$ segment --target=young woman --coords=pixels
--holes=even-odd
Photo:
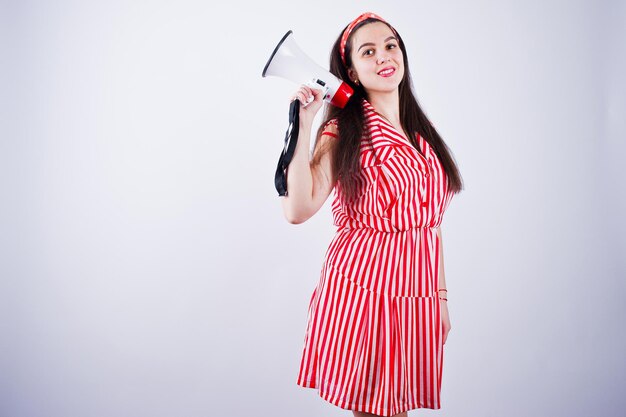
[[[443,345],[451,328],[447,305],[447,292],[443,264],[441,221],[453,195],[462,189],[462,180],[451,153],[418,104],[413,94],[405,46],[398,32],[382,18],[366,12],[349,24],[338,37],[331,51],[330,72],[351,85],[355,92],[344,109],[327,106],[324,120],[317,132],[313,158],[309,159],[312,122],[323,101],[320,91],[302,85],[292,98],[301,101],[299,141],[288,169],[287,183],[288,195],[281,200],[285,216],[290,223],[303,223],[317,212],[334,189],[332,212],[337,231],[327,250],[319,282],[310,299],[304,345],[297,381],[298,386],[316,388],[323,399],[341,408],[352,410],[355,415],[405,416],[408,410],[419,408],[439,409],[443,359]]]

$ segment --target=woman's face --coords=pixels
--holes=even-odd
[[[368,93],[375,92],[391,92],[397,89],[404,75],[403,55],[397,39],[392,30],[385,24],[381,22],[374,22],[363,26],[354,32],[351,39],[352,45],[351,55],[352,67],[347,71],[352,80],[358,79]]]

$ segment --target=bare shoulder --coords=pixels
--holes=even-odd
[[[324,137],[324,136],[328,136],[332,138],[339,139],[338,126],[338,119],[334,118],[328,121],[323,127],[320,139]],[[327,141],[331,139],[326,138]]]
[[[320,135],[317,139],[314,148],[312,164],[316,165],[320,163],[322,158],[332,159],[332,155],[336,146],[336,142],[339,138],[338,126],[338,122],[336,118],[334,118],[325,123],[323,127],[322,127]]]
[[[328,127],[332,127],[337,128],[338,126],[338,120],[337,118],[333,118],[329,120],[328,121],[324,126],[325,128]]]

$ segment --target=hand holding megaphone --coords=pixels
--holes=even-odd
[[[301,103],[299,111],[300,121],[312,122],[315,116],[323,104],[326,92],[322,89],[316,87],[309,84],[303,84],[291,98],[291,101],[298,99]]]

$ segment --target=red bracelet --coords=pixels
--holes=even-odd
[[[447,298],[439,297],[439,299],[447,301]]]
[[[447,289],[439,289],[436,291],[446,291],[447,293]]]

